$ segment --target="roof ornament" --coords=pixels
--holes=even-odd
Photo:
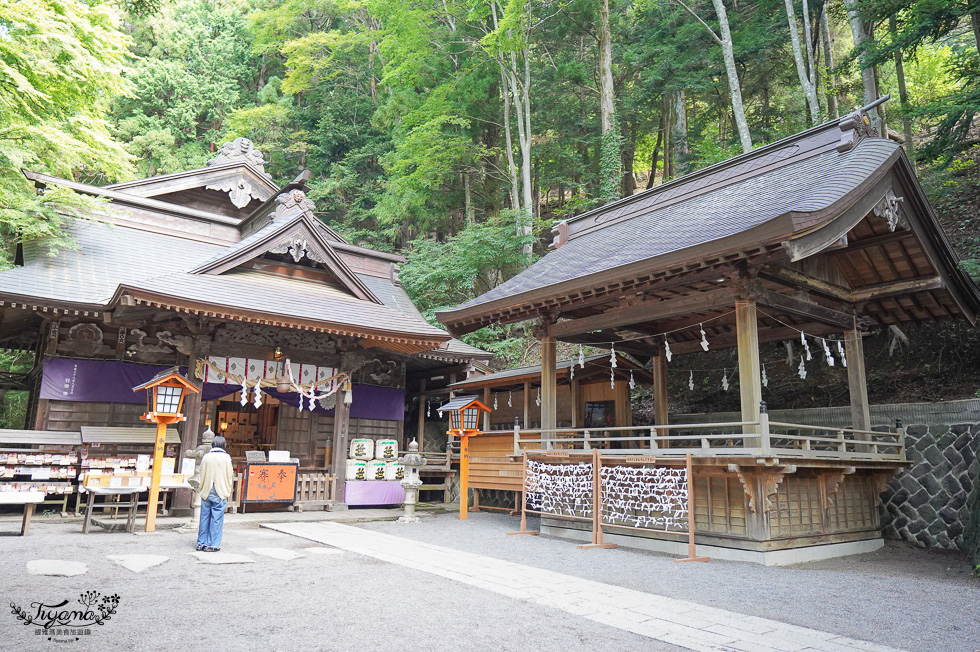
[[[871,118],[868,112],[890,99],[890,95],[886,95],[863,107],[856,108],[854,112],[841,118],[838,124],[842,133],[841,138],[836,148],[839,153],[843,154],[853,149],[858,143],[866,138],[879,137],[877,130],[872,124]]]
[[[874,214],[879,217],[885,219],[890,231],[893,232],[900,226],[903,230],[910,230],[911,226],[908,220],[900,209],[899,204],[904,201],[904,197],[896,196],[893,190],[889,189],[873,209]]]
[[[239,137],[232,141],[222,144],[216,157],[211,159],[207,163],[208,167],[231,163],[246,162],[257,168],[264,174],[264,157],[262,153],[255,149],[252,141],[243,137]]]
[[[288,192],[278,195],[277,199],[278,205],[275,211],[270,217],[273,222],[277,219],[292,213],[297,209],[311,212],[316,209],[314,203],[306,197],[305,192],[299,189],[293,189]]]

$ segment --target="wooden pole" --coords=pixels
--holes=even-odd
[[[488,407],[490,407],[491,401],[491,391],[489,386],[485,386],[484,391],[483,404]],[[490,429],[490,412],[483,412],[483,431],[487,433]]]
[[[556,436],[554,431],[557,425],[557,404],[556,397],[557,393],[556,380],[556,341],[549,334],[541,338],[542,360],[541,383],[541,429],[552,432],[542,433],[545,438],[552,439]]]
[[[741,421],[758,421],[762,392],[756,305],[755,301],[738,299],[736,303],[736,322],[741,412]],[[757,438],[745,439],[745,447],[757,447],[762,444]],[[743,426],[743,434],[760,432],[758,426]]]
[[[469,458],[468,451],[469,435],[460,434],[460,446],[461,450],[460,461],[460,497],[459,520],[466,520],[468,517],[468,466]]]
[[[155,531],[155,523],[157,507],[162,470],[162,463],[165,447],[167,423],[158,421],[153,460],[152,473],[147,504],[147,510],[145,532],[151,532]]]
[[[425,394],[426,381],[423,377],[420,381],[419,407],[417,440],[420,454],[424,451],[423,443],[424,441],[425,417],[425,413],[427,405],[427,398]]]
[[[616,544],[608,544],[603,542],[603,537],[601,517],[602,509],[601,468],[601,455],[599,449],[593,447],[592,452],[593,476],[593,522],[592,543],[578,546],[581,549],[590,549],[595,548],[614,549],[619,546]]]
[[[576,428],[580,427],[582,414],[584,410],[580,414],[581,402],[581,395],[580,380],[576,378],[571,381],[571,388],[570,386],[572,407],[571,416],[571,424],[572,428]]]
[[[531,384],[529,380],[524,380],[523,397],[523,429],[530,429],[529,414],[529,400]]]
[[[332,440],[332,460],[331,465],[334,478],[333,497],[333,504],[330,511],[342,511],[348,509],[345,502],[346,468],[349,422],[349,406],[345,403],[346,391],[340,388],[337,393],[334,415],[334,430]]]
[[[862,337],[859,330],[845,330],[845,352],[848,366],[847,370],[850,399],[852,428],[860,430],[870,430],[871,423],[868,398],[866,372]]]
[[[674,560],[678,562],[698,561],[703,562],[710,561],[710,557],[697,557],[694,537],[695,527],[695,508],[693,468],[693,461],[691,453],[686,453],[686,470],[688,494],[688,508],[687,512],[688,526],[688,558]]]
[[[666,361],[663,355],[658,355],[653,358],[652,366],[654,398],[654,421],[655,425],[668,425],[669,421],[668,410],[667,378]],[[670,447],[670,441],[664,442],[664,447]],[[661,431],[657,430],[658,436]]]
[[[520,509],[521,517],[521,523],[520,530],[516,532],[507,532],[506,535],[516,535],[520,534],[539,535],[538,531],[528,531],[526,528],[526,487],[527,461],[527,452],[525,451],[522,456],[522,463],[521,490],[520,494],[521,505]]]

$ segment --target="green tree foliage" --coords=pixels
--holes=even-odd
[[[40,196],[20,171],[25,168],[61,176],[104,182],[130,172],[129,159],[124,150],[112,139],[105,113],[112,98],[128,91],[124,78],[129,41],[118,29],[118,16],[112,6],[71,0],[0,0],[0,231],[8,254],[12,245],[19,241],[44,237],[53,247],[71,245],[63,232],[63,215],[90,204],[72,193],[51,188]]]

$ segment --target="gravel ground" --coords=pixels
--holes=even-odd
[[[708,563],[674,563],[673,557],[649,552],[623,549],[605,550],[580,550],[571,542],[547,537],[505,536],[505,532],[519,529],[519,517],[484,512],[471,514],[465,523],[450,515],[431,517],[418,527],[395,523],[360,523],[361,527],[625,587],[703,604],[915,651],[980,651],[980,579],[973,576],[965,554],[923,550],[891,541],[878,552],[788,567],[766,567],[754,564],[714,560]],[[529,519],[529,530],[538,526]]]
[[[313,542],[249,525],[226,528],[221,551],[248,555],[257,561],[250,565],[203,565],[190,555],[197,535],[163,531],[141,536],[95,530],[83,536],[77,523],[34,523],[29,537],[0,536],[0,588],[5,608],[0,617],[0,651],[92,650],[271,651],[316,650],[528,650],[562,652],[573,650],[674,650],[678,648],[551,609],[500,596],[442,578],[352,554],[312,555],[289,561],[269,559],[249,552],[250,547],[280,547],[300,551]],[[7,606],[12,602],[29,611],[31,602],[56,603],[66,599],[73,603],[82,591],[120,595],[119,609],[112,619],[77,641],[59,642],[34,633],[35,627],[21,625]],[[477,530],[496,541],[506,523],[477,516],[469,529],[451,527],[458,522],[449,518],[428,519],[420,526],[391,531],[420,536],[457,529],[463,546],[470,545]],[[56,559],[88,563],[88,573],[73,577],[29,576],[25,564],[35,559]],[[137,553],[169,556],[167,563],[137,574],[113,564],[105,556]],[[556,561],[568,544],[524,541],[524,546],[555,545]]]

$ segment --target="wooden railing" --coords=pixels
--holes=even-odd
[[[524,451],[545,450],[590,450],[601,447],[607,455],[655,454],[662,457],[681,457],[689,453],[695,457],[776,457],[818,459],[906,462],[904,429],[898,426],[894,432],[886,432],[804,425],[769,421],[768,414],[762,413],[758,421],[619,427],[587,428],[522,429],[515,425],[513,432],[513,455],[520,456]]]

